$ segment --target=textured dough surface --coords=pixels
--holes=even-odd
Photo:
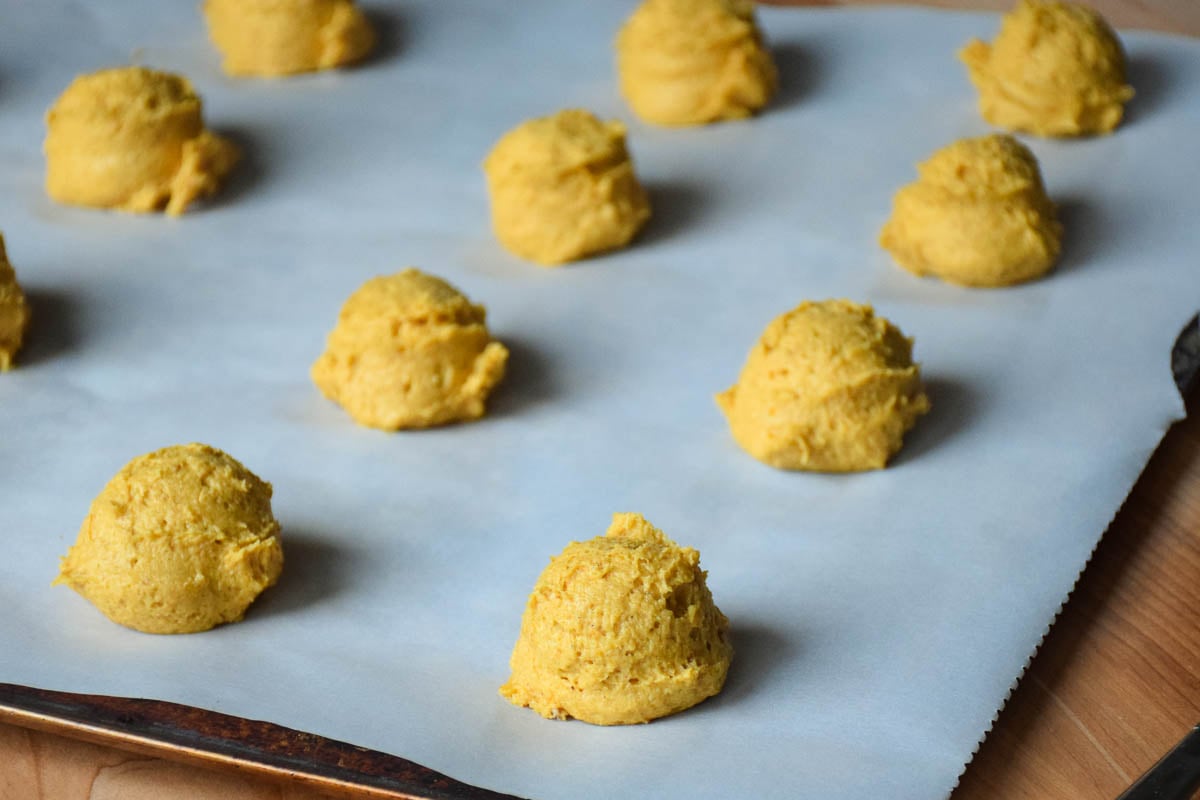
[[[546,117],[529,120],[503,135],[483,163],[489,191],[493,229],[502,246],[521,257],[549,267],[626,245],[651,215],[648,197],[638,181],[625,142],[625,127],[618,121],[603,122],[585,110],[571,109]]]
[[[1027,147],[1008,135],[991,136],[960,140],[940,150],[918,166],[919,180],[900,189],[894,197],[892,214],[880,233],[880,243],[902,267],[918,275],[933,275],[955,284],[978,287],[1006,286],[1037,278],[1051,269],[1060,254],[1062,231],[1054,205],[1048,198],[1035,157]]]
[[[645,0],[624,24],[616,40],[617,65],[621,92],[634,112],[647,122],[668,126],[694,125],[747,117],[767,104],[777,88],[777,70],[755,20],[753,3],[748,0]]]
[[[31,318],[31,312],[23,291],[17,281],[15,272],[8,259],[4,239],[0,235],[0,372],[9,370],[12,366],[16,354],[22,345],[25,333]]]
[[[1044,136],[1076,136],[1111,132],[1120,122],[1124,105],[1135,93],[1126,83],[1126,60],[1122,46],[1112,28],[1096,11],[1085,6],[1051,0],[1023,0],[1004,18],[999,35],[991,45],[974,38],[959,52],[978,91],[980,113],[990,124]]]
[[[313,365],[310,376],[325,396],[342,406],[358,424],[388,430],[419,428],[479,418],[484,414],[487,396],[503,376],[509,352],[501,343],[493,341],[486,326],[486,308],[473,304],[449,283],[410,267],[395,275],[372,278],[350,296],[342,308],[336,325],[328,338],[326,350]]]
[[[192,633],[240,620],[253,600],[279,577],[284,563],[278,524],[271,511],[272,487],[225,453],[200,443],[168,447],[133,459],[112,478],[92,503],[74,545],[68,550],[55,583],[64,583],[79,593],[115,622],[148,633]]]
[[[205,0],[203,8],[212,41],[223,56],[222,67],[226,73],[235,76],[279,76],[333,68],[359,61],[369,54],[375,44],[375,34],[369,22],[352,0]]]
[[[47,161],[46,192],[60,203],[143,212],[165,209],[169,215],[179,215],[195,200],[215,193],[238,159],[240,151],[233,143],[203,128],[201,102],[188,81],[180,76],[139,67],[122,67],[76,77],[48,112],[45,151]]]
[[[771,321],[750,353],[737,383],[715,398],[728,419],[735,441],[751,455],[769,465],[783,469],[840,472],[880,469],[901,448],[903,436],[930,407],[911,354],[912,342],[885,318],[875,316],[872,307],[840,299],[817,302],[806,302]]]
[[[732,656],[727,620],[714,603],[695,549],[679,547],[637,513],[616,514],[606,535],[583,542],[573,542],[545,568],[528,600],[516,646],[511,657],[512,675],[499,692],[517,706],[528,706],[546,718],[573,718],[599,725],[643,723],[690,707],[721,691]]]

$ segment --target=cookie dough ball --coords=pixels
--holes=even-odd
[[[222,65],[225,72],[234,76],[279,76],[332,68],[359,61],[368,55],[375,43],[375,35],[368,21],[352,0],[205,0],[203,7],[211,38],[223,57]]]
[[[844,472],[880,469],[901,448],[903,436],[930,407],[911,354],[912,342],[886,319],[875,316],[872,307],[841,300],[803,303],[772,321],[751,351],[736,385],[716,397],[740,446],[757,459],[775,468],[828,472]]]
[[[50,196],[60,203],[143,212],[165,209],[169,215],[180,215],[193,201],[214,193],[240,156],[235,144],[203,128],[201,101],[185,78],[140,67],[123,67],[77,77],[48,111],[45,150],[47,161],[46,188]]]
[[[30,321],[31,313],[24,294],[17,281],[15,272],[8,259],[3,238],[0,235],[0,372],[9,370],[12,366],[16,354],[22,345],[25,332]]]
[[[635,113],[649,123],[668,126],[694,125],[747,117],[766,105],[777,88],[777,70],[756,23],[753,3],[748,0],[645,0],[620,30],[616,42],[617,62],[621,92]]]
[[[976,287],[1000,287],[1031,280],[1049,271],[1059,256],[1062,232],[1054,204],[1048,199],[1036,159],[1028,148],[1008,135],[994,135],[954,142],[918,166],[919,180],[900,189],[894,197],[892,215],[881,231],[880,242],[904,268],[918,275],[933,275],[955,284]]]
[[[625,127],[618,121],[603,122],[585,110],[566,110],[551,116],[527,121],[504,135],[483,162],[491,201],[492,224],[498,240],[512,253],[548,267],[626,245],[651,215],[649,201],[634,172],[633,165],[625,145]]]
[[[517,706],[528,706],[546,718],[573,718],[599,725],[643,723],[688,708],[721,691],[733,653],[727,635],[728,621],[714,603],[695,549],[679,547],[637,513],[616,514],[606,536],[569,544],[543,571],[528,601],[511,661],[512,675],[499,692]]]
[[[501,343],[493,341],[486,326],[486,308],[473,304],[449,283],[411,268],[390,276],[372,278],[350,296],[342,308],[336,326],[329,336],[325,351],[312,366],[311,377],[325,396],[342,406],[360,425],[392,431],[404,428],[423,428],[452,422],[476,419],[484,415],[486,398],[503,376],[509,352]]]
[[[979,112],[990,124],[1045,136],[1076,136],[1111,132],[1122,119],[1123,104],[1133,97],[1134,90],[1126,84],[1125,54],[1114,32],[1097,12],[1085,6],[1051,0],[1023,0],[1004,18],[1000,33],[992,45],[973,39],[959,54],[979,92]]]
[[[56,584],[63,582],[87,599],[114,622],[148,633],[192,633],[240,620],[253,600],[279,577],[283,563],[279,524],[271,512],[272,487],[225,453],[200,443],[168,447],[134,459],[116,474],[93,501],[76,541],[63,560]]]

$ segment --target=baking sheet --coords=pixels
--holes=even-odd
[[[656,130],[632,120],[613,86],[611,39],[630,3],[367,3],[384,33],[381,54],[362,69],[274,82],[224,78],[192,3],[8,2],[0,38],[0,225],[36,316],[20,369],[0,377],[0,680],[63,690],[160,698],[275,722],[405,756],[470,783],[537,798],[668,797],[938,798],[946,796],[1167,425],[1183,413],[1168,367],[1173,337],[1200,306],[1196,141],[1200,141],[1200,44],[1160,35],[1125,34],[1137,98],[1115,136],[1084,141],[1030,141],[1068,229],[1063,264],[1049,279],[1006,291],[966,291],[900,272],[874,243],[895,189],[914,177],[913,163],[955,138],[987,132],[954,51],[972,35],[992,38],[996,16],[911,10],[762,10],[784,84],[777,103],[758,120],[691,130]],[[645,726],[609,729],[546,721],[498,697],[526,595],[546,561],[569,541],[603,533],[613,511],[635,510],[701,554],[716,601],[732,621],[736,657],[725,692],[691,711]],[[131,456],[194,439],[224,448],[272,483],[286,541],[286,573],[240,624],[179,638],[142,635],[111,624],[70,590],[48,586],[94,495]],[[747,351],[768,320],[802,300],[844,296],[871,303],[914,338],[934,407],[887,471],[849,476],[782,474],[757,463],[736,448],[711,397],[735,379]],[[366,278],[411,264],[446,277],[488,308],[493,332],[512,349],[511,372],[481,423],[392,436],[355,427],[306,377],[344,298]],[[249,157],[218,201],[177,221],[58,207],[42,194],[42,114],[75,73],[132,61],[186,73],[204,97],[209,125],[240,140]],[[509,257],[491,239],[479,162],[496,137],[521,120],[573,105],[629,121],[631,150],[655,205],[655,220],[630,250],[547,271]]]

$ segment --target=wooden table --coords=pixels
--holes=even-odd
[[[1098,9],[1115,26],[1122,28],[1137,28],[1200,36],[1200,5],[1194,0],[1073,0]],[[1015,5],[1016,0],[916,0],[911,4],[943,8],[1007,11]],[[827,6],[845,6],[896,5],[888,0],[765,0],[773,4]]]
[[[1193,409],[1190,417],[1169,431],[1129,498],[1113,522],[1071,598],[953,795],[954,800],[1105,800],[1114,797],[1200,719],[1200,410]],[[297,784],[190,766],[0,722],[0,800],[156,800],[166,796],[205,800],[316,800],[326,796]],[[1194,0],[1093,0],[1115,25],[1172,31],[1200,36],[1200,4]],[[1006,9],[1010,0],[927,0],[926,5]],[[839,0],[815,0],[810,4],[837,5]]]

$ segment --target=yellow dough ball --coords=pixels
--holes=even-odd
[[[147,633],[193,633],[240,620],[255,598],[278,579],[284,563],[278,524],[271,509],[272,488],[227,454],[200,443],[168,447],[133,459],[112,478],[92,503],[74,545],[69,549],[55,583],[66,584],[87,599],[114,622]]]
[[[804,303],[772,321],[750,352],[737,384],[716,397],[738,444],[756,459],[780,469],[839,472],[879,469],[901,448],[903,436],[930,407],[911,354],[912,342],[886,319],[875,316],[872,307],[841,300]]]
[[[359,61],[369,54],[375,43],[374,32],[368,21],[352,0],[205,0],[203,7],[211,38],[223,57],[222,65],[225,72],[235,76],[279,76],[332,68]]]
[[[493,229],[500,243],[515,254],[548,267],[626,245],[651,215],[649,201],[636,176],[625,144],[625,127],[617,121],[603,122],[585,110],[566,110],[551,116],[527,121],[504,135],[485,159],[484,166],[490,197]]]
[[[1115,33],[1097,12],[1085,6],[1051,0],[1021,0],[1015,9],[1004,17],[1000,33],[992,45],[974,39],[959,52],[979,93],[979,110],[986,121],[997,126],[1045,136],[1076,136],[1111,132],[1120,122],[1124,105],[1135,93],[1126,83],[1126,57]]]
[[[1000,287],[1030,280],[1049,271],[1059,256],[1062,233],[1054,205],[1047,196],[1035,157],[1028,148],[1007,134],[961,140],[941,149],[918,167],[919,180],[900,189],[894,197],[892,214],[881,231],[880,242],[902,267],[918,275],[933,275],[955,284],[976,287]]]
[[[499,692],[516,705],[529,707],[546,718],[574,718],[597,725],[642,723],[689,708],[722,690],[733,653],[727,635],[728,621],[714,603],[695,549],[679,547],[637,513],[616,514],[605,536],[570,544],[545,568],[529,598],[511,660],[512,675]]]
[[[767,104],[777,88],[777,70],[756,23],[753,3],[748,0],[645,0],[621,28],[616,41],[617,63],[621,92],[634,112],[647,122],[668,126],[696,125],[750,116]]]
[[[46,190],[53,199],[61,203],[143,212],[165,209],[169,215],[180,215],[192,201],[213,194],[240,156],[235,144],[203,128],[201,101],[185,78],[140,67],[123,67],[77,77],[48,111],[45,151],[47,161]]]
[[[22,345],[25,333],[31,318],[31,312],[23,292],[17,281],[15,272],[8,259],[5,247],[4,239],[0,235],[0,372],[9,370],[12,366],[16,354]]]
[[[329,336],[326,349],[313,365],[310,375],[325,396],[342,406],[358,424],[381,429],[421,428],[482,417],[487,397],[503,376],[509,352],[501,343],[493,341],[486,326],[486,308],[473,304],[449,283],[411,268],[393,275],[371,279],[351,295],[342,308],[336,326]]]

